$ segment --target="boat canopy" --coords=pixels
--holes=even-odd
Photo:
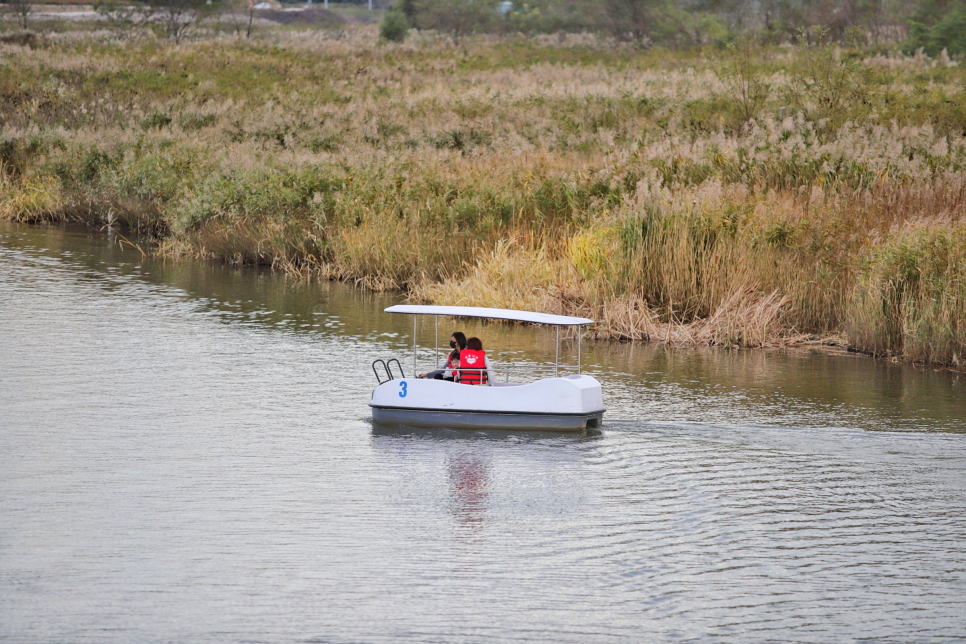
[[[458,306],[416,305],[395,305],[385,309],[385,312],[418,315],[439,315],[458,317],[499,319],[557,326],[579,326],[592,324],[593,320],[585,318],[506,309]]]

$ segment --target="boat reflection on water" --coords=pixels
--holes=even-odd
[[[456,453],[447,458],[447,467],[451,495],[454,503],[453,514],[462,528],[478,532],[482,527],[488,494],[490,466],[490,460],[474,453]]]
[[[567,507],[578,501],[572,497],[575,488],[566,484],[554,485],[583,465],[586,445],[602,437],[601,430],[589,430],[581,434],[495,430],[468,430],[387,425],[373,422],[372,426],[373,446],[376,453],[384,457],[384,465],[394,479],[393,489],[397,495],[417,495],[424,503],[427,496],[437,498],[434,504],[454,519],[453,527],[464,536],[479,535],[485,527],[488,511],[495,509],[498,517],[490,517],[498,523],[513,515],[530,515],[533,511],[532,496],[538,495],[546,506]]]

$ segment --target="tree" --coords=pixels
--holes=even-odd
[[[793,39],[794,35],[814,26],[821,27],[826,36],[837,42],[846,41],[861,33],[877,42],[880,38],[895,38],[903,20],[904,14],[908,14],[911,3],[906,0],[760,0],[758,7],[761,23],[772,41]],[[947,2],[950,0],[925,0],[929,2]],[[809,32],[809,36],[814,42],[814,34]],[[703,0],[708,2],[726,0]]]
[[[815,31],[816,44],[810,45],[802,35],[799,61],[791,70],[791,81],[788,93],[788,100],[810,120],[835,119],[851,103],[859,103],[865,90],[861,82],[862,64],[852,57],[843,57],[841,51],[830,42],[825,29],[818,27]]]
[[[809,0],[802,3],[802,14],[805,24],[823,27],[831,41],[842,42],[852,34],[863,31],[872,33],[878,30],[884,17],[883,0]]]
[[[792,36],[796,30],[806,26],[801,3],[790,0],[762,0],[760,6],[761,15],[766,34],[773,40],[779,40]]]
[[[413,25],[415,24],[417,8],[416,5],[416,0],[398,0],[391,6],[398,6],[407,19],[409,25]]]
[[[123,4],[115,0],[102,0],[94,4],[95,10],[106,22],[110,29],[120,33],[132,33],[148,25],[153,20],[153,12],[149,6],[138,3],[137,5]]]
[[[756,3],[745,0],[684,0],[683,7],[688,13],[699,12],[714,15],[726,26],[729,31],[743,31],[752,25]]]
[[[380,36],[384,39],[391,42],[403,42],[409,30],[409,24],[405,13],[393,3],[385,13],[380,23]]]
[[[5,4],[7,5],[9,11],[15,15],[19,26],[23,30],[27,30],[29,17],[32,12],[32,7],[29,0],[6,0]]]
[[[966,2],[961,1],[953,3],[925,2],[909,22],[910,30],[910,38],[904,48],[909,54],[921,47],[928,55],[935,56],[945,49],[948,54],[954,55],[966,53]]]
[[[255,6],[259,0],[228,0],[226,3],[228,17],[236,32],[240,36],[243,29],[247,38],[251,38],[254,19],[256,12]]]
[[[662,39],[673,28],[669,23],[670,13],[676,9],[673,5],[673,0],[604,0],[604,6],[611,32],[619,40],[632,41],[644,44]]]
[[[180,43],[202,19],[214,9],[215,5],[209,3],[204,0],[149,0],[149,5],[153,9],[158,23],[162,25],[167,35],[176,43]]]
[[[415,0],[416,26],[422,29],[434,29],[448,34],[458,46],[465,36],[480,31],[485,31],[497,19],[496,0]]]
[[[750,42],[746,41],[739,45],[728,45],[726,55],[714,60],[714,72],[724,87],[726,95],[735,103],[742,121],[746,122],[756,117],[767,99],[771,88],[770,84],[765,81],[755,57],[755,50]]]

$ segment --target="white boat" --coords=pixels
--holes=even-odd
[[[510,320],[555,326],[556,346],[553,376],[526,383],[509,382],[514,365],[494,366],[488,353],[488,384],[481,386],[433,379],[407,378],[398,359],[376,360],[372,366],[379,384],[373,392],[370,405],[374,422],[382,424],[401,424],[422,427],[442,427],[476,429],[512,429],[566,431],[579,431],[600,426],[604,412],[601,385],[595,378],[580,373],[580,336],[578,332],[578,364],[574,367],[559,365],[559,327],[564,326],[584,326],[594,321],[584,318],[504,309],[452,306],[396,305],[384,310],[389,313],[413,314],[413,376],[417,374],[416,315],[433,315],[436,319],[437,369],[439,365],[438,316]],[[539,371],[539,365],[525,365],[521,372],[532,373]],[[560,376],[562,370],[577,370],[573,375]],[[498,373],[501,369],[506,374],[501,383]],[[381,365],[383,374],[376,368]]]

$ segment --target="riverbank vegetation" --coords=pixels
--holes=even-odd
[[[401,44],[379,39],[376,26],[330,30],[262,29],[257,38],[214,32],[175,43],[154,37],[121,35],[94,27],[86,31],[43,35],[0,43],[0,216],[23,221],[78,221],[129,226],[156,238],[159,252],[281,266],[294,273],[352,280],[374,289],[405,289],[415,301],[530,308],[595,317],[599,337],[744,347],[830,340],[877,354],[959,366],[966,356],[966,75],[955,55],[902,52],[903,42],[836,41],[821,28],[799,41],[702,45],[673,50],[625,43],[600,34],[448,36],[434,31],[410,31]]]

